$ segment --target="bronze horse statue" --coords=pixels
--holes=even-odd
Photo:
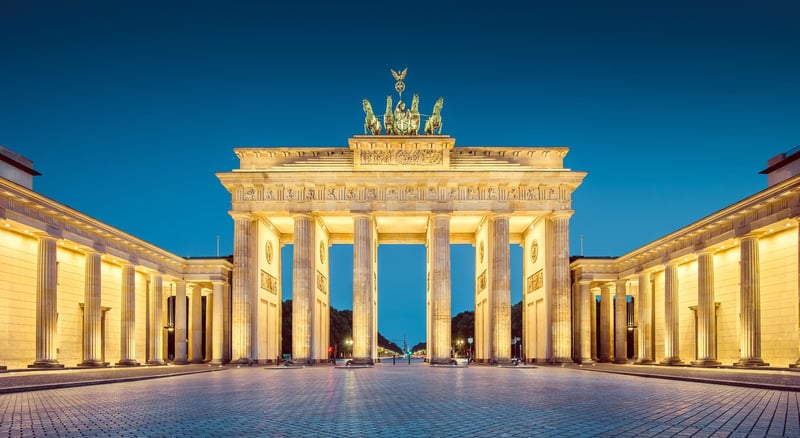
[[[409,125],[409,131],[411,135],[417,135],[419,131],[420,125],[420,114],[418,109],[419,103],[419,97],[416,92],[413,96],[410,110]]]
[[[438,130],[438,135],[441,135],[442,127],[441,111],[443,104],[443,96],[437,99],[434,105],[432,115],[427,119],[424,127],[424,131],[426,135],[433,135]]]
[[[396,135],[393,121],[392,106],[392,97],[387,95],[387,101],[386,108],[384,116],[384,123],[385,131],[387,135]]]
[[[365,136],[368,132],[368,131],[374,135],[381,135],[381,126],[380,122],[374,113],[372,107],[370,103],[367,99],[363,99],[362,103],[363,109],[365,113],[364,132]]]

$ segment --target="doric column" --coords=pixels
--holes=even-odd
[[[552,217],[552,230],[553,234],[552,238],[554,243],[553,249],[552,296],[553,300],[552,311],[552,361],[556,363],[563,363],[572,362],[570,355],[571,330],[570,319],[571,307],[569,257],[569,219],[572,212],[555,212]]]
[[[312,336],[314,293],[314,228],[313,217],[307,214],[298,214],[293,216],[294,222],[293,280],[292,299],[292,362],[299,363],[309,363],[312,359]]]
[[[794,368],[800,367],[800,342],[798,342],[798,359],[793,363],[789,364],[789,367]],[[800,250],[800,227],[795,228],[799,231],[796,232],[797,243],[796,245]],[[800,286],[800,256],[798,259],[797,273],[798,271],[798,286]],[[800,303],[800,287],[798,287],[796,297],[797,303]],[[798,324],[797,331],[798,341],[800,341],[800,324]]]
[[[677,262],[670,261],[665,264],[665,297],[664,338],[665,356],[661,363],[668,365],[673,365],[682,364],[679,352],[679,288],[678,281]]]
[[[651,336],[652,332],[652,296],[650,272],[640,272],[638,284],[638,308],[639,312],[638,335],[639,339],[638,346],[639,347],[637,364],[648,364],[654,361]]]
[[[85,267],[83,323],[83,360],[78,366],[86,367],[108,366],[102,360],[102,340],[101,323],[102,319],[101,298],[101,254],[94,252],[87,252],[85,256]]]
[[[57,239],[51,236],[39,236],[37,264],[36,325],[36,357],[34,363],[28,368],[63,368],[63,365],[58,363],[57,358],[56,340],[57,332],[57,278],[56,245]]]
[[[135,366],[139,365],[135,358],[135,266],[129,263],[123,263],[122,267],[121,296],[121,328],[120,359],[116,366]]]
[[[232,357],[231,363],[242,363],[247,364],[251,363],[251,349],[252,309],[255,304],[251,302],[253,284],[251,284],[251,273],[253,260],[250,254],[256,249],[251,247],[251,234],[253,226],[253,220],[251,216],[244,214],[234,214],[234,259],[231,326],[231,343]]]
[[[367,214],[357,212],[354,216],[354,238],[353,251],[354,255],[353,272],[353,326],[352,363],[359,364],[373,364],[373,358],[376,352],[372,352],[373,338],[373,332],[372,327],[374,319],[373,312],[373,253],[373,226],[371,217]]]
[[[212,346],[211,365],[222,365],[224,362],[224,337],[223,314],[223,298],[225,282],[217,281],[212,282],[213,287],[212,296],[212,328],[213,332],[212,337]]]
[[[695,366],[712,366],[721,364],[716,359],[716,322],[714,294],[714,253],[711,249],[698,253],[698,294],[697,319],[697,360],[690,362]]]
[[[174,361],[175,364],[187,364],[187,325],[186,290],[186,281],[182,280],[175,280],[176,288],[174,316],[174,350],[175,354]]]
[[[613,283],[604,283],[601,287],[600,310],[600,344],[598,347],[598,362],[612,362],[613,330],[613,308],[612,291]]]
[[[591,351],[591,307],[594,303],[589,281],[578,281],[579,302],[580,306],[579,312],[580,326],[580,340],[579,363],[584,364],[589,364],[593,363]]]
[[[627,363],[627,281],[623,280],[616,281],[615,301],[614,333],[614,363]]]
[[[511,316],[510,293],[510,256],[509,233],[509,217],[505,215],[496,215],[490,218],[489,242],[490,248],[489,293],[491,297],[492,351],[491,356],[493,362],[504,363],[511,361]]]
[[[191,352],[191,363],[198,364],[203,362],[204,356],[202,346],[203,318],[202,317],[202,287],[196,284],[192,289],[192,295],[190,300],[191,306],[191,330],[190,334]]]
[[[225,363],[231,361],[231,290],[231,286],[229,283],[225,283],[223,287],[223,320],[224,342],[222,356]],[[281,310],[280,306],[278,313],[280,314]],[[281,351],[279,346],[277,351]],[[279,333],[278,339],[280,339],[280,335]],[[278,328],[280,331],[280,324]]]
[[[164,328],[163,313],[163,280],[161,275],[157,273],[153,273],[150,277],[150,294],[149,298],[150,308],[150,312],[148,318],[150,329],[150,338],[148,355],[149,359],[148,364],[153,365],[164,365],[163,352],[163,332]]]
[[[434,214],[431,218],[429,224],[431,234],[430,238],[431,252],[429,250],[431,271],[431,329],[430,364],[451,364],[451,284],[450,261],[450,217],[446,214]]]
[[[760,290],[759,245],[758,235],[754,233],[749,233],[741,237],[740,242],[741,259],[740,268],[740,359],[734,366],[741,367],[768,366],[761,357]]]

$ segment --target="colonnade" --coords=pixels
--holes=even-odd
[[[666,365],[684,365],[687,361],[694,366],[720,366],[717,356],[717,325],[716,318],[714,249],[704,248],[695,253],[682,255],[680,259],[665,259],[662,264],[620,280],[585,280],[577,277],[575,285],[581,298],[578,313],[582,316],[577,323],[580,346],[576,361],[587,363],[593,361],[623,363],[629,361],[625,340],[627,327],[626,308],[626,295],[635,295],[635,364],[651,364],[656,362],[653,275],[663,270],[663,314],[659,318],[663,323],[662,332],[663,350],[659,363]],[[739,294],[738,298],[739,330],[739,359],[733,366],[748,367],[769,365],[761,358],[761,276],[759,264],[759,233],[752,232],[739,236]],[[689,329],[680,325],[680,285],[678,272],[680,261],[696,258],[697,282],[696,331],[696,357],[690,360],[692,353],[680,350],[681,330]],[[591,317],[596,295],[600,295],[598,316]],[[592,332],[595,318],[599,318],[599,334],[596,340]]]
[[[117,366],[136,366],[141,364],[136,348],[137,340],[142,332],[146,332],[146,363],[150,365],[165,365],[165,348],[164,343],[166,323],[164,308],[166,301],[164,294],[164,274],[152,271],[147,277],[146,309],[136,308],[137,296],[136,288],[137,268],[135,261],[116,260],[121,272],[120,282],[119,325],[120,339]],[[222,363],[225,356],[225,343],[223,314],[227,281],[212,281],[213,290],[207,307],[213,311],[213,316],[206,321],[202,321],[202,285],[173,278],[176,293],[174,326],[175,340],[175,364],[189,363],[187,356],[186,297],[186,288],[189,283],[192,287],[191,304],[192,332],[190,336],[192,363],[202,363],[209,355],[213,363]],[[66,365],[58,360],[58,319],[59,295],[57,250],[59,238],[43,233],[36,236],[38,240],[36,271],[36,287],[35,358],[29,368],[62,368]],[[102,253],[94,250],[84,250],[84,286],[83,303],[79,303],[82,309],[81,339],[82,359],[77,365],[81,367],[102,367],[111,365],[104,358],[103,331],[103,314],[111,309],[102,305]],[[208,330],[207,339],[214,339],[213,346],[207,352],[202,351],[203,328]],[[137,313],[147,312],[147,327],[136,326]]]

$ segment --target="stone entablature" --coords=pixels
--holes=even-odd
[[[33,235],[48,235],[70,244],[61,245],[79,252],[98,252],[151,270],[176,279],[183,279],[186,274],[198,281],[218,280],[227,281],[228,274],[232,269],[231,263],[221,259],[187,259],[173,254],[32,191],[0,178],[0,219],[17,224]]]
[[[405,170],[444,170],[450,168],[450,151],[454,147],[455,139],[445,136],[400,137],[396,136],[356,136],[348,140],[350,148],[353,152],[354,162],[354,169],[375,170],[394,170],[399,167]]]

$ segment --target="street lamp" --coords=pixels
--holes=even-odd
[[[353,340],[348,338],[348,339],[345,340],[345,344],[349,345],[348,346],[348,350],[350,351],[350,356],[352,359],[352,348]]]
[[[456,343],[457,343],[457,350],[459,355],[463,353],[462,352],[463,340],[462,339],[458,339]]]

